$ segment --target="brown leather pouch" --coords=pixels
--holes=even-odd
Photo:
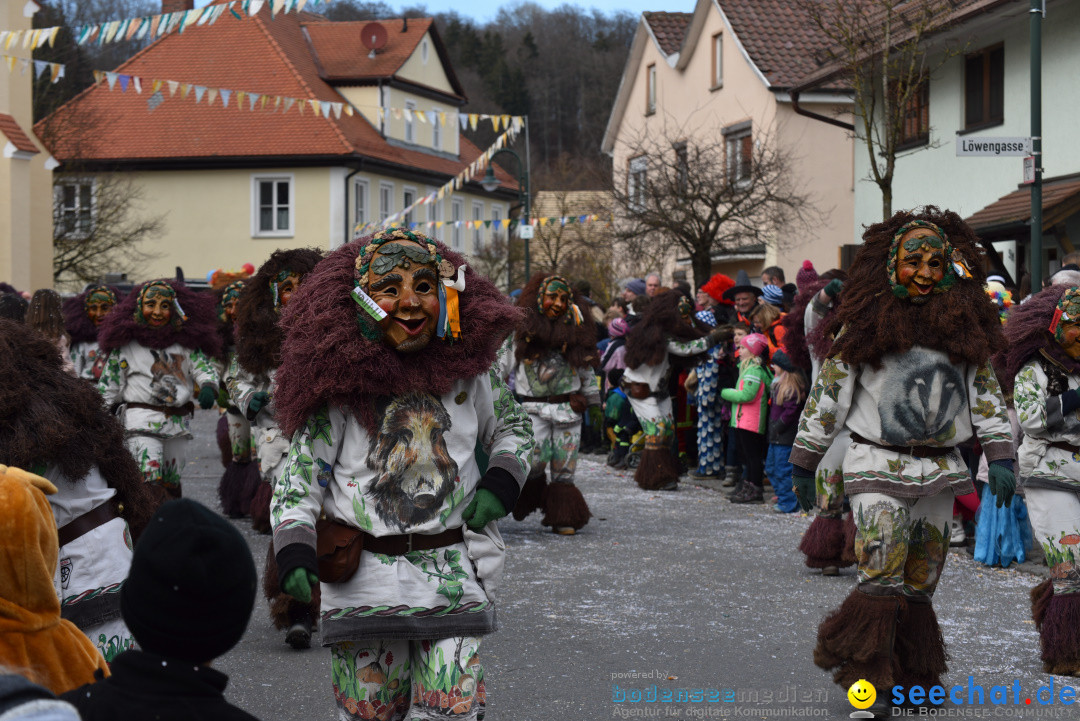
[[[327,583],[344,583],[354,575],[358,568],[363,547],[363,532],[353,527],[326,519],[319,519],[316,524],[316,545],[318,572],[321,581]]]
[[[585,394],[575,393],[571,393],[568,400],[571,408],[575,413],[583,413],[587,407],[587,400]]]
[[[642,400],[649,398],[651,394],[650,386],[646,383],[634,382],[629,382],[628,395],[632,398]]]

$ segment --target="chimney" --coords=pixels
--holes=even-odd
[[[408,31],[408,17],[406,16],[404,17],[403,18],[403,23],[402,27],[401,32],[404,33]]]
[[[162,0],[162,14],[166,13],[181,12],[195,9],[194,8],[194,0]]]

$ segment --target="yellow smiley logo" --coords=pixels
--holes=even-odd
[[[869,708],[876,701],[876,689],[872,684],[864,679],[860,679],[848,689],[848,698],[853,707],[862,710]]]

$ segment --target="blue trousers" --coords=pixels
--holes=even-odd
[[[793,512],[799,509],[799,505],[793,490],[792,473],[792,465],[788,460],[793,446],[769,443],[766,457],[765,472],[778,499],[777,504],[783,512]]]

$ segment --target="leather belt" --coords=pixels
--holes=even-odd
[[[363,550],[393,556],[403,555],[412,551],[428,550],[453,545],[464,541],[463,533],[461,528],[455,528],[436,534],[406,534],[377,537],[364,532]]]
[[[540,397],[520,396],[521,402],[533,402],[555,404],[569,401],[571,394],[568,393],[562,394]]]
[[[1080,447],[1069,444],[1063,441],[1053,441],[1048,444],[1051,447],[1064,450],[1070,453],[1080,453]]]
[[[65,546],[87,533],[119,516],[111,500],[76,518],[58,529],[59,546]]]
[[[863,444],[872,445],[887,451],[919,457],[928,457],[933,458],[945,456],[951,453],[955,449],[952,447],[945,447],[918,445],[914,446],[895,446],[881,443],[866,439],[856,433],[852,433],[851,436],[852,441]]]
[[[194,403],[190,401],[179,407],[155,405],[135,402],[129,402],[126,404],[128,408],[144,409],[159,412],[166,415],[173,415],[192,416],[194,413]]]

